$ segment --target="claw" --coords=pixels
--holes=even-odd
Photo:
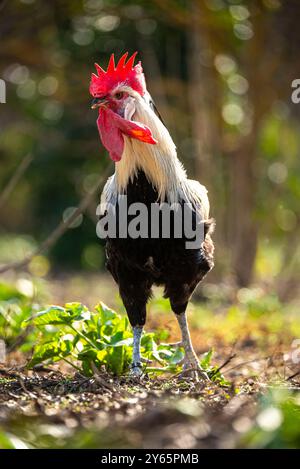
[[[130,377],[135,378],[139,378],[143,375],[143,371],[142,364],[139,362],[135,363],[132,363],[131,368],[129,373]]]
[[[183,370],[181,373],[180,378],[184,378],[188,376],[188,375],[197,382],[204,381],[210,381],[210,380],[207,374],[201,367],[198,361],[199,360],[184,360]]]
[[[183,345],[182,341],[177,341],[179,342],[169,343],[161,343],[160,345],[164,346],[175,347],[182,347]]]

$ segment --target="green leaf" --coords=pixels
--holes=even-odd
[[[87,309],[85,306],[78,302],[70,302],[65,304],[65,308],[68,313],[74,317],[79,315],[83,312],[87,311]]]
[[[147,333],[143,335],[141,339],[141,345],[144,349],[147,352],[158,349],[156,343],[154,339],[155,335],[154,333]]]
[[[109,345],[114,347],[118,346],[122,346],[124,345],[129,346],[133,344],[133,340],[132,335],[128,332],[123,330],[119,330],[113,335],[108,343]]]
[[[230,386],[231,382],[225,379],[225,378],[220,371],[219,371],[217,366],[210,368],[207,372],[210,379],[221,386],[226,386],[224,387]]]
[[[172,357],[173,353],[168,347],[167,349],[164,345],[164,348],[158,348],[158,351],[159,355],[165,357],[165,359],[170,359],[168,358]]]
[[[98,353],[97,349],[89,347],[87,347],[82,351],[77,354],[78,360],[83,361],[87,360],[91,361],[95,361],[97,357],[97,353]]]
[[[200,362],[200,365],[203,370],[205,370],[209,368],[211,360],[213,353],[213,349],[211,349],[203,355],[203,357]]]
[[[72,321],[79,321],[83,320],[86,321],[90,320],[91,316],[91,312],[87,309],[87,307],[77,302],[73,302],[71,303],[66,303],[65,305],[65,309],[72,319]]]
[[[0,301],[8,301],[24,299],[26,296],[19,292],[19,290],[13,286],[4,283],[0,283]]]
[[[49,342],[41,345],[36,346],[33,356],[28,365],[30,368],[36,365],[50,359],[53,361],[57,361],[61,359],[61,357],[69,354],[67,347],[62,347],[66,350],[63,351],[57,342],[58,341]]]
[[[69,324],[72,322],[72,318],[66,313],[65,309],[59,306],[51,306],[45,310],[40,312],[33,316],[28,320],[25,321],[25,325],[27,325],[27,321],[32,321],[36,325],[42,326],[45,325],[50,325]]]
[[[182,361],[184,357],[184,353],[183,349],[178,347],[172,355],[170,359],[169,358],[168,363],[172,365],[176,365]]]
[[[133,346],[133,339],[134,338],[130,337],[129,338],[121,340],[117,342],[109,344],[111,345],[109,346],[116,347],[124,346],[128,347]]]
[[[10,432],[9,434],[2,431],[0,431],[0,449],[27,449],[28,447],[23,440],[22,440],[15,435],[12,435]]]
[[[111,325],[113,324],[113,320],[118,319],[120,319],[120,317],[116,312],[109,308],[102,302],[100,302],[95,308],[95,309],[98,313],[100,317],[101,323],[103,325]]]
[[[123,373],[124,369],[124,357],[125,359],[124,352],[124,347],[113,347],[108,353],[108,367],[110,371],[117,375],[121,375]]]
[[[82,361],[82,370],[84,375],[87,376],[93,376],[94,373],[92,368],[91,365],[91,361],[87,360],[83,360],[85,361]]]
[[[74,337],[70,334],[67,335],[62,337],[61,337],[59,345],[60,349],[60,354],[62,353],[64,356],[65,354],[69,355],[72,351],[74,347]],[[68,338],[68,336],[72,336],[72,339]]]
[[[108,354],[107,355],[107,350],[100,350],[99,352],[98,350],[96,357],[97,355],[97,360],[102,363],[103,363],[105,359],[106,359]]]

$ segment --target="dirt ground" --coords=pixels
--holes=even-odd
[[[138,382],[129,378],[113,378],[102,371],[94,379],[88,379],[78,374],[70,374],[68,370],[60,371],[49,368],[32,371],[25,370],[21,367],[0,368],[0,424],[4,430],[19,436],[28,445],[34,447],[157,448],[227,448],[243,446],[243,434],[249,430],[257,413],[258,399],[273,386],[269,381],[277,377],[284,389],[290,388],[297,392],[300,388],[300,383],[296,377],[289,380],[283,380],[284,369],[282,359],[279,354],[275,357],[261,360],[263,372],[258,376],[252,377],[251,353],[247,350],[243,357],[242,350],[238,359],[227,357],[228,362],[224,367],[224,375],[233,383],[228,387],[221,387],[212,383],[196,383],[189,378],[174,377],[150,378],[146,376]]]
[[[256,426],[263,396],[267,396],[276,388],[300,397],[300,367],[291,362],[290,344],[293,337],[290,326],[294,324],[288,315],[276,312],[274,316],[258,316],[250,321],[243,311],[238,313],[228,302],[226,311],[220,310],[206,318],[205,306],[190,305],[191,334],[198,357],[210,348],[214,347],[213,364],[220,368],[229,385],[221,386],[211,382],[195,382],[187,376],[165,375],[159,377],[145,376],[139,381],[126,377],[119,378],[109,375],[102,369],[94,378],[86,378],[65,365],[40,366],[32,370],[26,369],[27,356],[16,350],[10,353],[5,364],[0,364],[0,429],[13,437],[16,447],[52,448],[236,448],[254,445],[246,437]],[[62,304],[68,300],[81,301],[93,305],[101,298],[115,308],[121,309],[114,286],[106,276],[99,280],[99,276],[79,282],[76,278],[58,279],[49,283],[47,303]],[[151,306],[146,330],[167,329],[170,341],[178,339],[178,327],[170,311],[160,312],[161,303]]]

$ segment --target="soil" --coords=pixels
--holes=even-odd
[[[243,434],[250,428],[257,413],[257,407],[262,394],[266,393],[274,384],[287,388],[300,389],[299,376],[289,379],[292,372],[283,361],[283,356],[279,353],[272,357],[267,357],[257,360],[253,359],[253,351],[247,347],[237,355],[226,358],[222,369],[226,378],[232,383],[228,386],[220,386],[211,382],[196,382],[187,376],[167,376],[156,378],[145,376],[139,380],[126,377],[118,378],[101,371],[92,379],[53,367],[45,368],[41,367],[29,372],[24,366],[0,367],[0,426],[5,430],[16,435],[30,447],[108,448],[227,448],[243,446]],[[261,367],[261,373],[254,372],[253,363],[257,369],[257,362]]]

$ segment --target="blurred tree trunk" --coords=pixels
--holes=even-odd
[[[282,261],[280,272],[276,279],[276,290],[281,301],[284,302],[291,300],[299,290],[300,274],[300,248],[299,244],[300,224],[300,219],[298,219],[297,225],[287,238],[283,246]]]
[[[256,254],[258,233],[258,225],[255,219],[258,162],[257,153],[257,141],[261,121],[274,99],[274,91],[269,89],[269,79],[278,63],[278,57],[274,58],[273,51],[263,47],[270,35],[268,16],[265,16],[258,1],[253,2],[250,7],[254,36],[239,50],[232,50],[239,67],[239,73],[247,77],[249,84],[248,100],[251,106],[246,111],[252,114],[252,127],[249,135],[236,134],[234,150],[223,149],[220,140],[221,130],[224,123],[220,122],[222,99],[220,91],[221,82],[212,63],[207,66],[203,62],[203,58],[230,51],[232,47],[225,34],[215,34],[210,10],[199,1],[189,3],[190,23],[188,29],[188,41],[190,48],[187,55],[189,79],[189,103],[192,115],[191,124],[193,138],[196,142],[195,173],[197,179],[212,188],[211,193],[213,201],[213,184],[228,185],[221,208],[216,206],[214,210],[221,233],[220,235],[231,251],[231,268],[238,286],[247,286],[251,281]],[[228,171],[228,178],[219,179],[216,163],[220,154],[224,164]],[[225,226],[228,233],[227,237],[223,235]],[[213,182],[211,176],[215,175]]]
[[[219,38],[217,39],[211,26],[213,21],[212,13],[203,2],[190,1],[189,5],[190,21],[187,31],[187,43],[188,47],[187,58],[188,78],[187,82],[188,88],[188,100],[190,115],[190,123],[192,139],[194,143],[194,177],[208,188],[212,215],[216,218],[218,228],[213,237],[223,252],[228,252],[228,248],[226,236],[226,203],[220,204],[215,187],[217,183],[219,188],[218,193],[225,203],[226,197],[226,176],[224,170],[224,162],[221,157],[221,146],[222,124],[221,112],[222,100],[221,83],[213,62],[219,48]],[[224,263],[219,264],[221,270]]]
[[[266,45],[271,34],[268,19],[259,6],[258,2],[253,2],[251,15],[254,34],[252,39],[247,42],[240,58],[241,71],[247,78],[249,85],[248,98],[252,108],[247,111],[252,113],[252,119],[251,132],[246,136],[240,136],[236,150],[229,156],[229,161],[231,184],[229,202],[229,229],[232,255],[231,259],[233,272],[238,286],[243,287],[248,286],[252,279],[253,270],[256,256],[259,227],[255,217],[256,203],[256,194],[258,186],[259,165],[257,143],[262,120],[276,98],[276,91],[269,86],[269,78],[275,71],[280,61]]]
[[[250,137],[244,140],[244,144],[237,150],[233,152],[229,158],[230,172],[230,188],[228,213],[229,237],[231,241],[232,263],[232,269],[235,276],[237,285],[241,287],[247,286],[251,280],[256,253],[258,227],[254,217],[255,203],[255,191],[256,185],[255,176],[253,168],[254,156],[256,152],[256,136],[252,133]]]
[[[211,95],[210,90],[212,85],[211,80],[211,68],[204,65],[203,61],[209,49],[205,32],[205,28],[201,27],[199,23],[199,17],[203,12],[201,6],[198,2],[192,1],[190,3],[191,23],[188,28],[187,33],[187,37],[188,51],[187,55],[188,77],[188,98],[191,117],[191,132],[195,147],[195,156],[194,160],[195,178],[205,184],[210,181],[212,146],[213,135],[211,110],[209,108],[208,97]]]

